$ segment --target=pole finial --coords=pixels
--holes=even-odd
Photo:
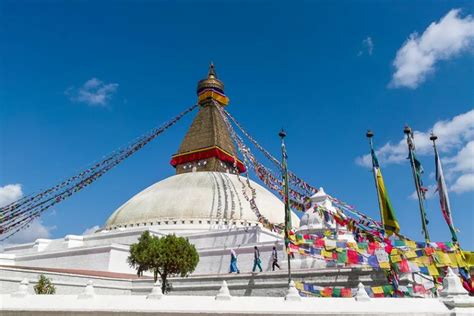
[[[208,78],[217,78],[217,76],[215,70],[214,64],[211,60],[208,73]]]
[[[434,142],[439,138],[432,132],[431,132],[430,139],[430,140]]]
[[[366,136],[366,137],[370,139],[370,137],[371,139],[374,135],[373,131],[369,129],[368,131],[367,129]]]
[[[283,138],[282,139],[286,137],[286,133],[284,129],[282,128],[278,135],[281,137],[279,138]]]
[[[411,128],[407,125],[405,125],[404,129],[404,133],[408,135],[412,133],[412,132]]]

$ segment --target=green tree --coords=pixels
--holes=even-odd
[[[199,261],[199,256],[194,245],[190,244],[187,238],[179,237],[173,234],[165,236],[160,238],[153,236],[146,230],[140,237],[137,243],[131,245],[130,250],[130,255],[128,259],[130,266],[136,269],[138,277],[142,275],[144,271],[148,271],[153,272],[155,283],[160,275],[161,280],[163,294],[169,290],[170,286],[167,281],[168,277],[177,275],[184,277],[188,275],[194,271]]]
[[[38,281],[37,285],[34,286],[34,290],[36,294],[55,294],[56,290],[54,285],[52,284],[50,279],[41,274]]]

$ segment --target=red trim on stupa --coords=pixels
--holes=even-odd
[[[236,166],[240,173],[246,172],[246,169],[242,162],[227,153],[218,147],[214,147],[196,151],[195,151],[178,155],[172,157],[170,164],[174,167],[180,164],[197,161],[210,158],[215,157],[221,161],[229,163],[233,165],[236,159],[237,161]]]

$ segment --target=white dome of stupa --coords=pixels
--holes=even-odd
[[[284,222],[284,204],[273,194],[255,182],[250,181],[250,188],[245,177],[219,172],[190,172],[172,176],[156,183],[137,194],[119,208],[110,216],[105,225],[105,229],[109,229],[149,225],[180,224],[214,224],[218,221],[229,225],[244,226],[254,223],[258,223],[257,217],[249,202],[244,195],[244,190],[248,198],[252,197],[252,189],[255,189],[255,201],[260,213],[272,223],[277,224]],[[292,226],[299,227],[299,218],[292,212]]]

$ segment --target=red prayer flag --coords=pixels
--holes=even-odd
[[[357,252],[355,250],[349,249],[347,250],[348,262],[348,263],[355,264],[359,263],[358,258]]]
[[[324,239],[320,238],[318,239],[316,239],[314,243],[318,248],[322,248],[326,246],[325,245]]]
[[[425,250],[425,254],[428,256],[432,255],[434,253],[434,249],[430,247],[426,247]]]
[[[342,288],[341,291],[341,296],[344,297],[352,297],[351,289],[349,288]]]
[[[374,254],[374,253],[377,248],[377,244],[374,242],[369,242],[368,250],[369,254]]]
[[[328,287],[324,288],[322,292],[321,291],[322,296],[327,297],[331,297],[332,295],[333,290],[334,289]]]
[[[409,269],[408,261],[405,259],[403,259],[400,263],[399,261],[399,266],[400,272],[405,273],[411,272],[410,271],[410,267]]]

